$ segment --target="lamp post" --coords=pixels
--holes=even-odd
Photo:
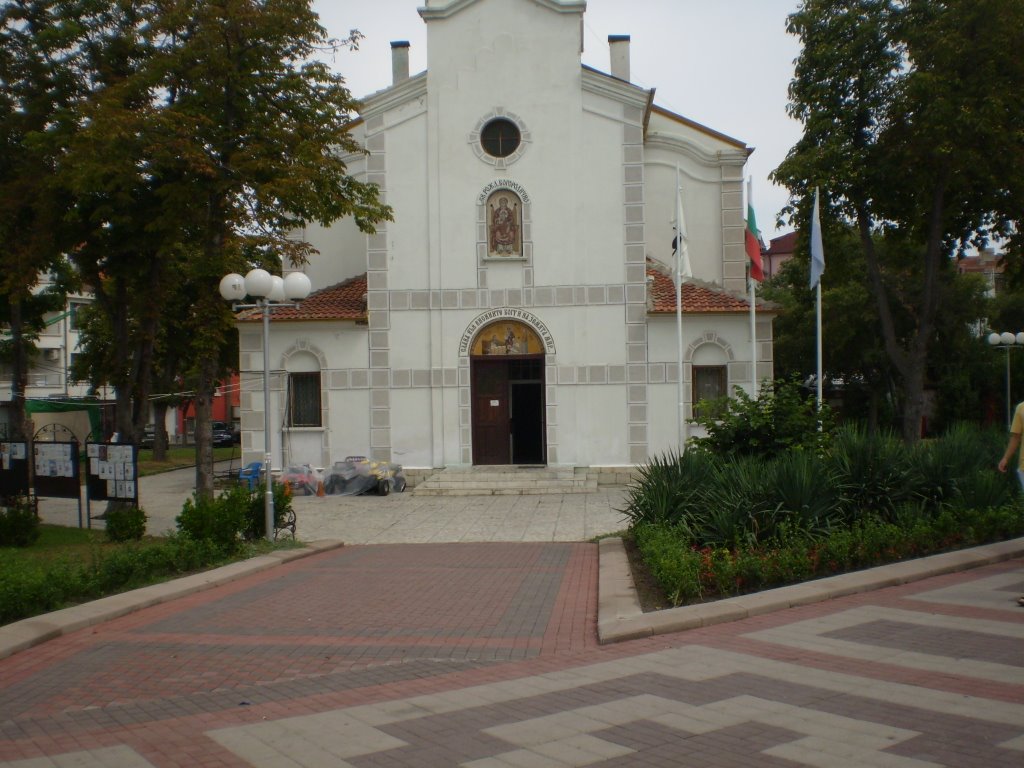
[[[272,275],[258,267],[248,272],[244,278],[236,273],[229,273],[221,279],[219,289],[221,296],[232,303],[234,309],[259,308],[262,318],[263,367],[264,417],[264,499],[266,538],[273,541],[275,516],[271,478],[271,460],[272,452],[269,387],[270,375],[270,352],[269,323],[272,310],[278,307],[294,306],[309,295],[311,288],[309,277],[300,272],[292,272],[284,278]],[[253,303],[240,303],[247,296],[253,299]]]
[[[995,348],[1001,348],[1006,350],[1006,401],[1007,427],[1011,427],[1012,410],[1011,387],[1010,350],[1015,347],[1024,348],[1024,331],[1015,334],[1008,331],[1000,333],[994,332],[987,337],[988,343]]]

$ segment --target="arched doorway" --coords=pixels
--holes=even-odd
[[[486,325],[475,337],[470,352],[472,403],[472,441],[473,461],[475,465],[546,464],[544,376],[544,346],[534,330],[521,322],[505,319]]]

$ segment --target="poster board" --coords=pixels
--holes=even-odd
[[[6,441],[0,443],[0,497],[8,497],[28,495],[30,488],[28,442]]]
[[[80,473],[79,444],[76,440],[68,442],[34,442],[33,447],[33,465],[34,469],[33,488],[37,496],[80,499]]]
[[[86,443],[86,477],[87,497],[89,501],[102,500],[132,501],[137,507],[138,501],[138,447],[131,444]]]

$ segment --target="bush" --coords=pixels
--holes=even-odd
[[[836,485],[841,489],[844,508],[848,520],[854,520],[865,514],[878,514],[887,520],[902,502],[913,500],[922,483],[910,457],[910,449],[892,432],[869,433],[863,428],[854,425],[842,428],[836,433],[826,454],[826,465]]]
[[[872,515],[864,517],[848,528],[836,528],[819,540],[783,525],[777,538],[768,545],[741,545],[730,548],[713,546],[696,548],[692,540],[679,529],[667,524],[643,523],[632,530],[639,552],[668,599],[675,605],[698,601],[707,597],[724,597],[765,588],[801,582],[809,579],[1024,535],[1024,509],[1014,505],[958,513],[945,509],[937,515],[928,515],[921,504],[914,513],[910,506],[899,509],[899,516],[906,528]]]
[[[30,500],[24,497],[18,497],[9,501],[6,506],[0,507],[0,546],[27,547],[34,543],[39,538],[39,518]]]
[[[51,561],[43,565],[16,564],[0,560],[0,625],[60,608],[69,603],[85,600],[151,583],[163,577],[189,572],[221,563],[226,557],[215,543],[209,540],[198,541],[182,534],[176,534],[162,541],[129,544],[110,550],[94,549],[91,559],[84,562],[65,559]]]
[[[195,496],[184,503],[181,514],[176,518],[178,530],[191,539],[197,541],[210,541],[223,553],[232,553],[238,548],[240,534],[246,529],[248,512],[251,501],[252,493],[242,486],[237,486],[212,499],[206,499]]]
[[[653,458],[650,463],[639,468],[636,482],[630,487],[624,512],[632,526],[644,523],[667,523],[686,526],[706,507],[703,491],[707,478],[711,476],[714,460],[710,454],[699,451],[685,451],[682,456],[672,452]]]
[[[134,506],[116,505],[106,513],[106,534],[109,541],[116,542],[139,541],[144,536],[146,527],[146,516],[144,511],[140,508]]]
[[[266,530],[265,495],[265,484],[261,484],[254,493],[249,494],[248,500],[245,504],[244,523],[241,533],[245,540],[252,541],[265,537]],[[287,514],[291,509],[292,499],[288,485],[280,483],[272,483],[274,510],[275,528],[280,528]]]
[[[831,413],[825,405],[818,412],[815,397],[804,394],[797,380],[779,380],[768,386],[763,386],[756,400],[737,387],[734,396],[712,403],[704,415],[694,420],[706,431],[707,437],[691,439],[691,445],[718,455],[750,455],[773,456],[784,450],[799,449],[817,452],[830,435],[832,424]]]

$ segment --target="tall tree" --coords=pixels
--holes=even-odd
[[[105,287],[98,302],[109,317],[115,345],[123,346],[122,357],[111,361],[125,431],[138,432],[144,425],[154,350],[159,341],[162,311],[174,305],[188,308],[174,320],[190,347],[179,373],[196,381],[197,492],[211,495],[213,487],[210,411],[215,385],[229,367],[234,331],[230,310],[220,298],[216,287],[222,275],[258,264],[278,273],[284,260],[296,266],[307,259],[312,247],[296,235],[310,221],[326,224],[350,214],[364,231],[372,232],[374,223],[390,216],[390,209],[379,201],[377,188],[350,177],[342,157],[363,151],[350,134],[355,105],[341,78],[310,58],[318,48],[333,45],[307,0],[164,0],[147,4],[98,0],[97,29],[105,30],[89,53],[95,85],[86,123],[66,164],[75,182],[77,219],[84,234],[74,253],[84,273]]]
[[[0,244],[0,292],[3,296],[1,321],[9,328],[10,338],[4,350],[12,369],[11,433],[14,437],[29,437],[25,413],[25,392],[34,336],[41,324],[41,313],[52,305],[31,296],[41,274],[59,265],[61,251],[58,233],[63,197],[53,183],[54,171],[79,93],[75,70],[75,54],[79,29],[72,14],[58,0],[12,0],[0,5]]]
[[[789,19],[789,30],[800,37],[803,45],[790,91],[790,113],[804,124],[804,135],[773,175],[806,209],[812,187],[820,186],[828,201],[827,214],[855,226],[876,306],[885,350],[900,380],[902,433],[909,442],[920,435],[929,352],[935,343],[943,274],[952,270],[951,256],[970,246],[1004,238],[1019,253],[1020,213],[1024,206],[1024,105],[1017,95],[1024,86],[1024,59],[1016,54],[1024,43],[1024,5],[1017,0],[806,0]],[[884,233],[889,249],[880,252],[877,235]]]
[[[363,231],[373,232],[375,223],[390,216],[390,208],[380,202],[377,187],[349,177],[343,156],[364,151],[350,134],[355,104],[342,78],[311,58],[318,48],[332,44],[307,0],[178,0],[168,3],[153,29],[158,38],[175,41],[160,59],[162,88],[175,96],[168,113],[179,136],[174,150],[184,169],[180,182],[167,185],[162,192],[170,210],[189,223],[189,234],[202,257],[192,263],[190,279],[197,287],[193,341],[196,363],[197,493],[212,493],[212,447],[209,422],[213,395],[232,322],[216,287],[222,275],[246,262],[263,263],[278,272],[284,259],[296,266],[307,260],[312,247],[296,235],[310,221],[326,224],[351,214]]]

